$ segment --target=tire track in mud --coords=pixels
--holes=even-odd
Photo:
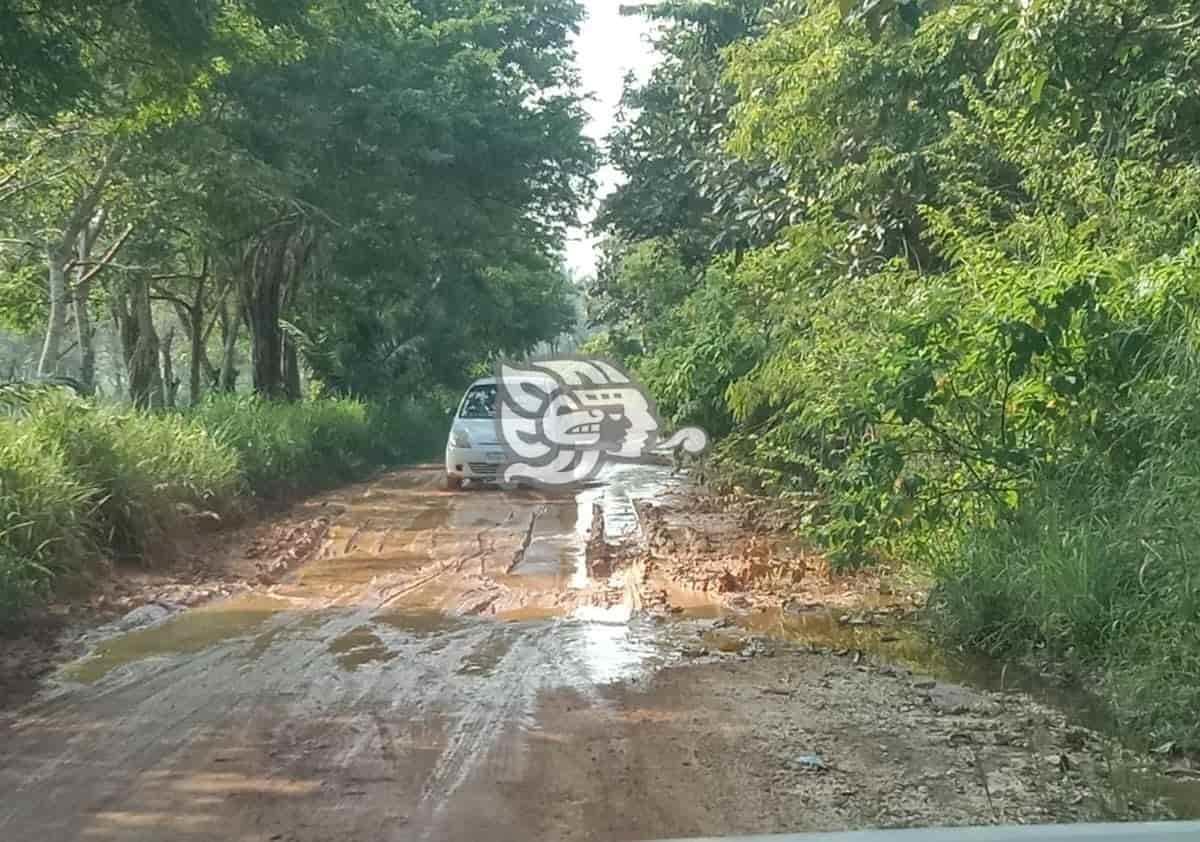
[[[611,636],[596,644],[603,649],[628,629],[627,624],[562,619],[528,626],[502,626],[492,629],[465,654],[458,675],[463,675],[472,659],[489,660],[491,646],[508,645],[508,650],[481,673],[466,673],[483,680],[479,687],[465,688],[465,697],[453,714],[455,721],[445,734],[444,749],[425,781],[418,802],[415,825],[425,827],[420,839],[444,838],[447,829],[443,822],[451,816],[455,793],[474,776],[484,773],[491,783],[520,776],[528,745],[524,735],[534,722],[538,700],[544,691],[568,688],[587,703],[606,710],[616,705],[604,688],[625,676],[605,671],[605,665],[592,662],[595,652],[588,653],[589,637],[598,625]]]
[[[476,787],[490,793],[526,776],[539,701],[545,690],[564,688],[609,707],[608,682],[618,679],[608,663],[620,623],[594,634],[591,621],[553,619],[579,601],[566,583],[584,549],[574,523],[579,502],[490,494],[444,496],[394,490],[385,482],[345,507],[318,557],[259,595],[268,605],[236,598],[215,608],[183,613],[172,624],[113,639],[113,651],[80,663],[92,678],[76,677],[42,699],[51,706],[25,714],[1,755],[11,762],[0,778],[21,801],[0,809],[0,836],[26,837],[20,831],[41,825],[62,832],[42,838],[71,838],[86,832],[102,838],[167,839],[186,824],[215,839],[248,827],[289,830],[304,808],[303,827],[343,828],[355,838],[452,838],[476,802]],[[500,623],[461,615],[493,611],[487,603],[473,613],[459,591],[472,595],[480,582],[496,581],[497,595],[551,594],[521,619]],[[515,551],[528,549],[548,510],[568,513],[544,530],[553,553],[533,559],[530,571],[506,571]],[[345,658],[356,640],[371,638],[383,649],[383,657]],[[451,626],[426,627],[422,612],[454,615]],[[388,587],[415,591],[433,581],[429,589],[401,602]],[[195,799],[191,786],[221,794],[227,800]],[[136,833],[120,827],[125,815],[146,823]],[[543,571],[548,558],[561,564],[556,577]]]
[[[430,838],[438,829],[436,821],[446,810],[454,793],[469,777],[473,771],[498,749],[505,750],[501,744],[504,730],[522,722],[529,713],[541,685],[540,670],[545,653],[541,645],[544,629],[514,630],[510,627],[496,627],[473,651],[478,652],[490,644],[512,639],[508,651],[483,675],[487,682],[473,692],[464,707],[457,712],[457,720],[446,736],[445,748],[426,781],[419,800],[419,809],[426,815],[424,839]]]
[[[382,608],[438,579],[450,571],[461,572],[468,561],[480,559],[480,574],[483,575],[488,554],[495,551],[494,542],[485,545],[485,539],[490,533],[503,527],[513,520],[516,514],[515,510],[510,510],[509,514],[502,520],[492,524],[477,532],[475,537],[479,548],[474,552],[451,559],[435,566],[432,572],[419,576],[415,581],[405,582],[392,587],[379,589],[378,594],[379,600],[378,607]],[[430,531],[430,541],[429,558],[432,560],[437,535],[436,528]]]

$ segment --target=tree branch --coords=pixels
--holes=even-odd
[[[191,305],[183,299],[177,296],[160,291],[156,294],[152,294],[148,297],[152,300],[164,301],[172,303],[178,307],[182,307],[190,313],[191,311]]]
[[[64,251],[70,248],[75,242],[83,228],[92,217],[102,194],[109,182],[116,166],[123,154],[124,148],[120,142],[114,142],[109,148],[99,171],[85,194],[79,199],[63,231],[59,247]]]
[[[1200,24],[1200,15],[1196,15],[1188,19],[1171,23],[1156,23],[1143,25],[1134,31],[1139,34],[1144,33],[1166,33],[1173,32],[1194,27]]]
[[[86,285],[100,272],[111,264],[116,255],[134,230],[134,225],[130,223],[99,260],[94,262],[88,261],[86,265],[93,266],[76,283],[76,288]]]
[[[68,168],[64,167],[54,172],[27,182],[9,187],[10,183],[15,180],[16,172],[0,181],[0,202],[5,201],[29,189],[39,186],[55,179],[67,172]]]

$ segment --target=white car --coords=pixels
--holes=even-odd
[[[495,482],[502,471],[506,460],[506,451],[498,438],[496,417],[497,383],[495,378],[484,378],[473,382],[464,395],[455,413],[447,444],[445,456],[446,484],[449,489],[456,490],[461,488],[465,480]]]

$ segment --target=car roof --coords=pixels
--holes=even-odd
[[[481,386],[497,385],[498,381],[495,376],[491,377],[480,378],[472,382],[468,390]],[[535,375],[524,379],[534,381],[543,382],[552,384],[556,382],[551,375],[539,376]]]

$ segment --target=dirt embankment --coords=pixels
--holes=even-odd
[[[878,619],[911,617],[923,604],[927,594],[911,581],[903,581],[886,568],[877,567],[839,574],[832,571],[822,554],[786,528],[779,512],[766,501],[743,495],[716,496],[696,489],[684,488],[636,504],[641,541],[621,546],[617,553],[636,558],[644,570],[652,601],[676,608],[703,601],[740,611],[779,609],[794,613],[836,608],[850,625],[866,625]]]

